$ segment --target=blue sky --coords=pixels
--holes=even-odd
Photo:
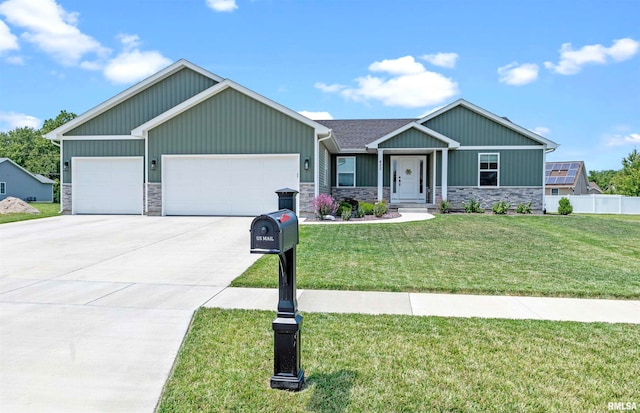
[[[23,125],[39,127],[44,119],[55,117],[63,109],[80,114],[182,57],[225,78],[229,78],[292,109],[312,117],[337,119],[419,117],[460,97],[561,144],[548,161],[585,160],[588,170],[621,169],[621,159],[640,144],[640,0],[596,1],[536,1],[228,0],[0,0],[0,131]]]

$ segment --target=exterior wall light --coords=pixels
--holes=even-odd
[[[70,164],[69,161],[64,161],[63,166],[64,171],[68,171],[69,169]]]
[[[310,162],[309,158],[305,158],[304,163],[304,168],[305,170],[309,170],[310,164]]]
[[[155,170],[157,165],[157,161],[156,159],[152,159],[151,161],[151,165],[150,166],[151,170]]]

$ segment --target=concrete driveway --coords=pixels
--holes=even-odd
[[[251,218],[202,217],[88,216],[63,216],[0,226],[0,411],[5,412],[98,412],[153,412],[194,310],[212,298],[260,256],[249,254],[249,229]]]

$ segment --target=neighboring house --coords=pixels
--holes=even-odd
[[[11,160],[7,158],[0,158],[0,201],[10,196],[29,202],[35,201],[40,202],[53,202],[53,189],[54,181],[38,174],[33,174]]]
[[[588,193],[591,194],[597,195],[598,194],[603,194],[603,192],[602,190],[596,182],[589,182],[589,184]]]
[[[545,154],[555,149],[557,144],[461,99],[420,119],[313,121],[228,79],[224,79],[182,59],[46,135],[49,139],[60,142],[62,174],[61,194],[63,211],[74,213],[113,213],[179,215],[255,215],[277,208],[276,189],[288,187],[301,191],[298,199],[300,212],[311,212],[311,199],[320,193],[330,193],[337,198],[349,197],[370,201],[386,198],[393,204],[434,206],[438,198],[447,199],[457,206],[471,197],[481,200],[485,206],[502,199],[515,203],[532,201],[534,209],[542,210]]]
[[[580,161],[571,161],[569,162],[547,162],[545,168],[545,195],[585,195],[590,193],[590,187],[584,162]]]

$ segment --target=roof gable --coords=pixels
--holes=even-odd
[[[199,92],[225,79],[182,59],[93,108],[45,135],[46,139],[59,140],[65,135],[127,135],[131,129],[163,112]],[[116,117],[119,122],[113,122]]]
[[[395,130],[415,120],[416,119],[352,119],[350,120],[318,120],[317,122],[331,129],[333,136],[341,150],[346,151],[352,150],[363,151],[367,145]]]
[[[548,149],[556,149],[559,145],[512,122],[506,118],[500,117],[463,99],[460,99],[448,105],[421,118],[417,123],[426,126],[460,142],[461,145],[466,146],[540,145]]]
[[[411,122],[383,136],[371,143],[367,145],[367,149],[388,148],[456,148],[460,146],[458,142],[443,135],[416,122]]]
[[[54,184],[54,181],[39,174],[35,174],[30,172],[15,162],[8,158],[0,158],[0,164],[5,163],[12,165],[17,169],[21,171],[25,174],[43,184]]]
[[[168,110],[132,130],[130,135],[143,138],[148,131],[162,124],[227,89],[232,89],[251,98],[304,124],[311,127],[315,130],[317,135],[324,136],[329,136],[331,132],[330,129],[294,111],[251,90],[228,79],[226,79]]]

